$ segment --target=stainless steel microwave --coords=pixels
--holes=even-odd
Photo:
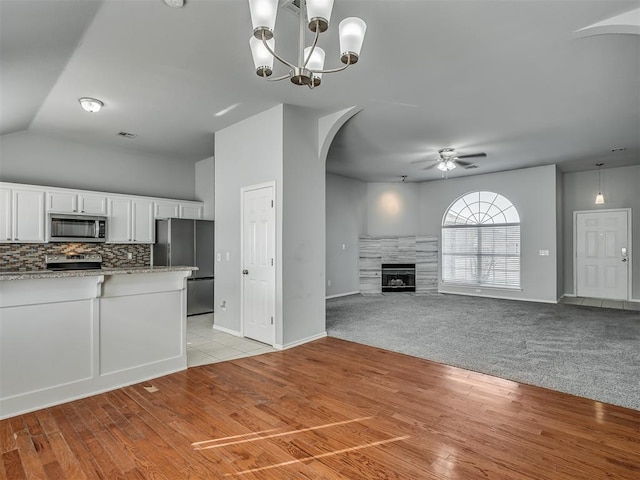
[[[107,229],[107,217],[101,216],[64,214],[50,213],[48,219],[49,219],[48,242],[105,242]]]

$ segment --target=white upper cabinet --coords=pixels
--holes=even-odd
[[[131,224],[131,200],[127,198],[116,198],[108,198],[108,211],[107,234],[107,242],[112,243],[128,243],[132,241]]]
[[[156,201],[155,204],[154,214],[155,218],[178,218],[180,210],[180,202],[176,201]]]
[[[153,243],[155,239],[155,218],[173,218],[202,219],[204,212],[204,202],[115,194],[53,187],[28,185],[0,182],[0,243],[44,243],[46,239],[48,212],[107,216],[107,243]]]
[[[155,221],[153,213],[154,202],[149,200],[132,200],[132,223],[133,241],[140,243],[153,243],[155,240]]]
[[[0,187],[0,213],[2,217],[0,221],[0,242],[40,243],[45,241],[45,214],[44,205],[45,191],[28,188],[20,188]]]
[[[197,219],[202,219],[203,216],[204,206],[202,202],[196,202],[172,200],[156,200],[155,203],[154,214],[155,218],[174,218]]]
[[[13,230],[12,221],[13,217],[12,208],[12,191],[10,188],[0,187],[0,242],[9,242],[13,241]]]
[[[107,198],[105,195],[86,193],[82,193],[71,191],[64,191],[47,191],[47,211],[56,212],[103,215],[107,215]]]
[[[107,197],[103,195],[85,194],[79,194],[78,199],[79,213],[88,214],[103,215],[107,215]]]
[[[155,238],[154,233],[154,203],[152,200],[140,199],[134,199],[126,197],[110,197],[108,200],[108,214],[107,241],[110,243],[153,243]]]
[[[200,202],[181,202],[179,212],[179,218],[194,219],[202,219],[203,215],[204,205]]]

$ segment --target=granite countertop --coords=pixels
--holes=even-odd
[[[175,266],[169,267],[161,266],[147,267],[104,268],[93,270],[78,270],[60,271],[46,270],[24,271],[0,272],[0,281],[7,280],[35,279],[58,278],[87,276],[110,275],[156,273],[186,271],[192,272],[199,269],[193,266]]]

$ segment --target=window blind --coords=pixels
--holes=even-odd
[[[455,284],[491,286],[510,288],[520,288],[520,225],[461,225],[442,228],[442,277],[444,283]]]

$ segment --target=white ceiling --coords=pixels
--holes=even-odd
[[[640,0],[424,0],[336,0],[331,27],[320,39],[327,53],[327,67],[338,66],[337,23],[346,16],[362,16],[368,27],[360,62],[343,72],[324,76],[322,85],[313,91],[284,82],[268,83],[256,77],[248,45],[252,27],[246,0],[187,0],[184,9],[169,8],[160,0],[0,0],[0,133],[5,134],[25,130],[105,147],[116,145],[193,162],[213,155],[213,132],[279,103],[313,107],[323,114],[356,105],[365,107],[340,130],[329,152],[327,171],[368,181],[399,181],[402,174],[411,182],[441,178],[437,169],[424,170],[441,147],[456,147],[461,154],[486,152],[488,157],[475,159],[476,170],[455,169],[450,177],[557,163],[563,171],[590,170],[600,161],[607,167],[640,164],[640,34],[575,35],[577,30],[640,7]],[[276,27],[277,50],[293,60],[297,38],[297,18],[281,10]],[[100,114],[87,114],[76,103],[80,96],[99,97],[106,105]],[[138,135],[132,140],[116,136],[120,130]],[[215,113],[235,105],[228,113],[216,117]]]

